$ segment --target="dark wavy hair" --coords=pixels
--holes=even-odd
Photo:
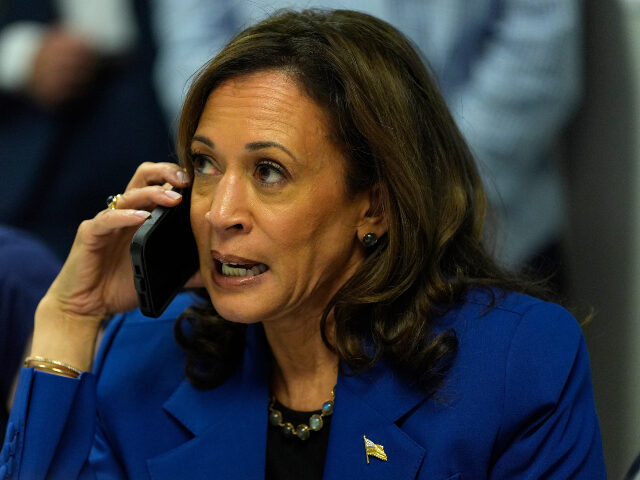
[[[481,240],[486,202],[480,178],[471,154],[417,50],[400,31],[371,15],[350,11],[307,10],[302,12],[282,11],[240,33],[198,73],[188,93],[179,123],[178,154],[184,167],[193,172],[188,150],[208,95],[225,80],[263,70],[277,70],[289,73],[305,93],[327,112],[333,142],[341,148],[346,158],[346,189],[351,194],[374,188],[379,191],[380,206],[388,219],[389,229],[352,277],[338,291],[327,306],[318,327],[327,346],[335,352],[354,375],[363,372],[382,359],[415,384],[427,390],[436,391],[459,347],[454,331],[449,330],[436,335],[433,328],[445,311],[460,302],[469,287],[526,291],[529,286],[501,270],[486,252]],[[210,303],[188,309],[176,323],[176,339],[186,353],[186,375],[197,388],[211,388],[223,382],[239,364],[245,327],[220,319]],[[332,311],[335,319],[335,344],[328,341],[326,333],[327,317]]]

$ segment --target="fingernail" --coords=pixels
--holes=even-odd
[[[189,182],[189,178],[187,174],[183,171],[178,171],[176,174],[176,176],[179,182],[183,183],[187,183]]]
[[[139,210],[134,212],[134,215],[138,216],[142,218],[148,218],[151,214],[150,212],[142,210]]]
[[[181,197],[181,193],[180,195],[178,192],[171,190],[165,190],[164,193],[169,197],[173,199],[176,199]]]

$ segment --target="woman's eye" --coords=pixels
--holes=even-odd
[[[287,179],[281,167],[278,165],[271,162],[261,162],[256,166],[255,175],[258,180],[262,183],[266,185],[275,185],[281,183]]]
[[[218,172],[218,170],[209,157],[199,154],[192,154],[192,161],[194,172],[195,174],[204,175],[210,175],[214,174]]]

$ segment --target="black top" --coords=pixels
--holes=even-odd
[[[304,441],[295,436],[288,438],[282,433],[282,427],[269,424],[267,438],[265,480],[322,480],[324,466],[328,444],[331,416],[325,416],[322,429],[316,432],[310,432],[310,438]],[[296,426],[300,424],[309,425],[309,417],[315,413],[320,415],[320,411],[302,412],[289,409],[276,401],[273,406],[283,414],[283,422],[289,422]]]

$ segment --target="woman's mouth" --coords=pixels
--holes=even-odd
[[[262,263],[254,264],[243,264],[228,262],[220,262],[216,260],[217,267],[219,265],[219,272],[226,276],[238,276],[236,277],[255,276],[260,275],[268,270],[268,266]]]
[[[223,254],[214,250],[211,252],[214,263],[214,277],[221,281],[225,279],[224,284],[231,282],[234,284],[238,282],[243,283],[250,280],[257,280],[263,274],[269,270],[268,265],[257,261],[246,258],[228,254]]]

